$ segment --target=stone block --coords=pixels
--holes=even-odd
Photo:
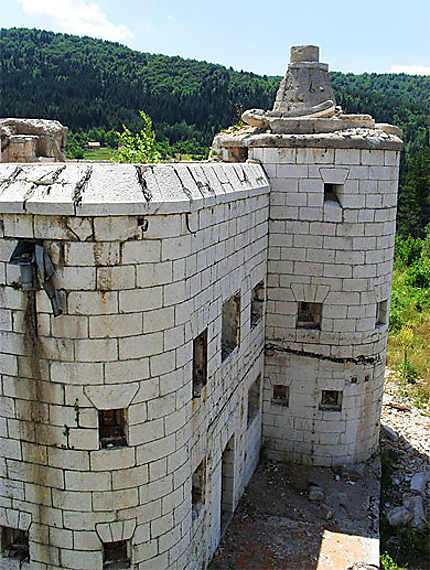
[[[65,261],[67,265],[76,266],[85,266],[96,267],[106,265],[115,265],[119,263],[120,260],[119,243],[101,242],[91,243],[87,242],[83,243],[67,242],[65,246]]]
[[[137,460],[139,464],[143,464],[160,459],[169,455],[175,451],[175,435],[171,435],[165,438],[151,442],[145,444],[137,447]]]
[[[105,492],[93,492],[93,507],[94,511],[108,511],[122,509],[126,509],[134,507],[139,503],[138,494],[138,489],[122,489],[124,490]]]
[[[131,360],[127,360],[114,362],[105,363],[105,383],[111,383],[115,384],[119,383],[145,379],[149,377],[149,359],[145,357]]]
[[[136,272],[134,266],[122,266],[120,267],[105,267],[97,268],[97,288],[102,291],[134,289],[136,286]]]
[[[120,291],[119,296],[119,305],[121,313],[136,312],[146,311],[161,308],[163,303],[162,296],[162,287],[151,287],[153,288],[139,289],[128,291]]]
[[[137,217],[133,216],[109,216],[105,217],[102,216],[94,218],[94,236],[97,241],[123,241],[135,238],[139,238],[141,231],[137,223]]]
[[[361,149],[361,165],[385,165],[385,151],[381,150],[369,150]]]
[[[279,178],[293,178],[300,179],[307,178],[308,174],[308,167],[304,165],[284,164],[277,164],[276,176]]]
[[[161,240],[142,240],[140,241],[128,241],[122,244],[121,249],[122,256],[121,258],[123,263],[128,264],[135,264],[157,262],[161,260]]]
[[[337,148],[335,151],[335,163],[341,165],[358,165],[361,163],[360,150],[354,149],[341,149]]]
[[[118,293],[114,292],[100,292],[71,292],[68,296],[68,314],[92,315],[107,314],[118,313]]]
[[[65,471],[65,483],[67,491],[107,491],[111,489],[111,479],[109,473],[83,473],[75,471]]]
[[[141,264],[136,266],[137,274],[137,286],[141,288],[150,287],[163,284],[171,283],[173,279],[173,264],[170,260],[165,262]]]
[[[169,238],[165,238],[162,242],[161,260],[163,261],[174,260],[185,257],[191,253],[191,235],[185,235],[177,237]]]
[[[89,336],[93,338],[134,336],[142,333],[142,315],[139,313],[129,313],[131,314],[113,315],[93,316],[89,318]]]
[[[116,339],[89,339],[87,340],[75,340],[76,360],[83,362],[99,362],[114,361],[118,359],[118,347]]]
[[[159,354],[163,352],[163,332],[157,332],[155,333],[151,333],[145,334],[143,339],[141,335],[133,337],[121,338],[119,340],[119,356],[120,360],[136,359],[140,359],[147,356]]]

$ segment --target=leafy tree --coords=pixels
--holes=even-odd
[[[414,154],[410,159],[406,172],[402,177],[400,185],[398,216],[398,230],[402,235],[406,235],[410,234],[416,237],[421,237],[424,235],[425,227],[430,221],[430,147],[423,147]]]
[[[152,120],[142,109],[139,114],[143,124],[142,128],[138,132],[134,134],[123,124],[123,132],[118,132],[118,149],[113,158],[113,162],[130,163],[152,163],[157,162],[162,158],[156,147],[155,134],[152,128]]]

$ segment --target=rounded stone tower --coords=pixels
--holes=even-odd
[[[400,131],[391,125],[378,124],[368,115],[347,115],[336,104],[325,64],[319,63],[318,48],[313,45],[291,48],[291,62],[277,95],[273,111],[253,109],[245,112],[242,119],[250,126],[242,131],[219,135],[213,145],[227,161],[241,155],[262,164],[270,181],[270,197],[263,433],[265,449],[272,458],[318,465],[330,465],[359,462],[368,458],[377,448],[384,375],[395,229],[399,160],[402,144]]]

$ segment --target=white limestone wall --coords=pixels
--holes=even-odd
[[[216,548],[220,534],[220,503],[227,484],[221,480],[225,447],[232,442],[231,495],[234,507],[257,462],[261,430],[261,410],[248,428],[246,415],[248,388],[263,370],[264,319],[250,330],[250,291],[266,274],[269,191],[266,178],[258,165],[146,166],[136,178],[135,166],[74,165],[60,166],[1,166],[0,207],[2,214],[0,314],[1,341],[0,444],[0,526],[29,530],[31,562],[21,568],[99,570],[103,568],[102,542],[129,540],[133,569],[202,568]],[[18,270],[6,262],[19,239],[41,239],[54,261],[65,314],[55,319],[44,291],[36,292],[37,333],[31,332],[34,315],[29,298],[20,288]],[[221,363],[221,304],[237,291],[241,294],[240,345]],[[128,445],[117,449],[100,449],[98,418],[99,409],[126,409]],[[192,339],[208,327],[208,382],[201,397],[192,399]],[[192,519],[191,473],[206,458],[206,489],[203,509]],[[0,568],[19,568],[19,562],[2,558]]]
[[[270,456],[278,459],[325,465],[355,462],[366,459],[377,447],[388,324],[376,325],[377,303],[385,300],[389,303],[394,241],[399,151],[332,148],[250,148],[250,157],[261,161],[270,180],[271,190],[269,236],[268,286],[263,434],[265,446]],[[320,330],[297,329],[298,302],[323,303]],[[321,409],[322,390],[340,391],[342,400],[340,411]],[[274,384],[289,387],[289,406],[272,402]],[[324,202],[323,183],[336,183],[340,205]]]

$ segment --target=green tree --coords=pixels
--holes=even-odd
[[[133,133],[123,124],[123,131],[118,133],[118,150],[114,153],[113,162],[130,163],[152,163],[160,161],[161,156],[156,147],[155,134],[152,128],[152,120],[142,109],[139,114],[143,124],[142,128],[137,133]]]
[[[405,236],[409,234],[418,237],[423,237],[426,225],[430,222],[430,147],[423,147],[411,157],[402,181],[400,185],[398,217],[398,231]]]

